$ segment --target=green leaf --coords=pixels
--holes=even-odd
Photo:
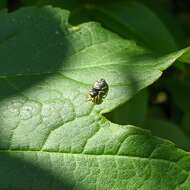
[[[41,149],[35,150],[24,148],[22,144],[13,150],[1,150],[1,155],[0,159],[1,167],[0,174],[1,180],[0,185],[2,189],[13,187],[13,189],[29,189],[31,186],[35,189],[73,189],[105,189],[105,190],[113,188],[118,189],[159,189],[188,189],[190,184],[189,172],[190,166],[190,156],[186,153],[176,148],[172,143],[152,137],[149,133],[131,126],[124,127],[112,124],[108,122],[93,123],[89,126],[85,125],[89,120],[81,118],[53,131],[45,145]],[[51,178],[51,175],[58,179],[57,181]]]
[[[92,16],[92,18],[100,22],[108,28],[115,32],[119,33],[124,37],[128,39],[133,39],[142,45],[146,47],[161,53],[171,52],[177,49],[177,43],[173,35],[178,29],[170,31],[169,27],[157,16],[156,12],[141,2],[135,1],[119,1],[115,2],[95,4],[90,4],[85,6],[88,12],[87,13]],[[77,21],[80,16],[80,12],[77,16],[73,16],[73,20],[76,18]],[[80,11],[84,13],[84,10]]]
[[[186,49],[160,57],[128,40],[125,40],[103,28],[99,24],[92,22],[82,24],[74,27],[68,24],[68,12],[57,8],[48,7],[40,8],[29,7],[10,13],[2,12],[0,16],[0,31],[0,56],[1,60],[0,71],[0,84],[1,90],[0,99],[0,188],[25,190],[30,188],[43,190],[52,189],[83,189],[87,190],[96,189],[102,190],[113,189],[123,190],[128,189],[188,189],[190,184],[189,172],[190,168],[190,157],[188,153],[178,149],[170,142],[153,137],[149,132],[132,126],[119,126],[108,121],[102,114],[115,108],[126,101],[139,91],[152,83],[161,76],[163,70],[170,66],[174,61],[189,50]],[[87,94],[94,81],[101,78],[105,78],[109,85],[109,91],[107,96],[99,106],[87,100]]]
[[[190,82],[188,74],[187,77],[176,78],[175,76],[170,79],[167,80],[166,83],[167,88],[170,92],[174,101],[174,103],[179,107],[181,111],[186,112],[189,110],[190,106],[189,98],[190,96]]]
[[[83,1],[71,0],[26,0],[21,0],[24,5],[34,5],[38,6],[49,5],[62,8],[69,9],[71,12],[70,23],[77,24],[91,20],[95,20],[100,22],[108,28],[117,33],[118,33],[128,39],[131,38],[143,45],[158,52],[164,53],[171,52],[177,49],[178,46],[183,47],[185,42],[184,32],[181,30],[181,26],[178,22],[176,18],[172,13],[171,9],[173,8],[171,2],[161,1],[157,2],[143,1],[135,1],[135,2],[131,0],[127,1],[119,0],[117,2],[113,2],[91,1],[87,0]],[[165,46],[162,45],[164,41]],[[180,63],[179,67],[182,65]]]
[[[175,143],[178,146],[186,150],[190,151],[190,141],[189,137],[185,134],[183,130],[177,126],[175,124],[165,120],[157,119],[148,119],[145,124],[146,129],[147,129],[151,130],[152,134],[160,137],[168,139]]]
[[[143,126],[145,121],[148,107],[148,94],[146,90],[142,90],[131,99],[127,102],[110,113],[109,113],[106,115],[108,119],[115,123],[122,124],[127,124],[139,126]]]

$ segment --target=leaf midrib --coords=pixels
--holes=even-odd
[[[91,83],[85,83],[81,81],[74,79],[65,75],[65,74],[58,71],[54,73],[45,73],[39,74],[41,73],[24,74],[13,75],[2,77],[0,75],[0,79],[8,81],[8,83],[10,86],[11,87],[18,91],[21,90],[16,88],[18,87],[13,86],[13,84],[10,85],[10,83],[9,78],[20,77],[25,77],[32,76],[32,77],[44,75],[58,74],[65,78],[78,83],[85,86],[90,86],[93,84]],[[115,87],[119,86],[128,87],[131,85],[132,85],[132,84],[128,82],[128,84],[126,81],[125,83],[121,83],[109,84],[110,87]],[[162,71],[157,70],[160,72],[161,75]]]
[[[109,154],[96,154],[82,153],[60,152],[55,151],[39,150],[17,150],[11,149],[13,150],[0,150],[0,153],[32,153],[30,154],[34,153],[49,154],[57,154],[66,155],[79,156],[96,157],[105,157],[110,158],[110,157],[115,159],[116,158],[118,159],[123,158],[137,160],[147,161],[160,162],[166,163],[173,164],[180,168],[180,169],[188,174],[189,174],[189,171],[185,169],[180,166],[175,161],[167,160],[159,158],[154,158],[138,156],[127,155]]]

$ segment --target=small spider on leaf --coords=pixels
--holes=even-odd
[[[98,79],[100,80],[96,80],[92,87],[89,91],[88,96],[89,96],[88,100],[91,100],[93,103],[98,104],[102,103],[103,99],[104,98],[105,98],[108,92],[109,88],[107,82],[103,79]]]

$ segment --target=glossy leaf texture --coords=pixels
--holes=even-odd
[[[98,24],[93,22],[86,23],[76,26],[68,25],[68,12],[61,9],[49,7],[37,8],[31,7],[21,9],[12,13],[1,12],[0,17],[0,27],[5,29],[0,31],[0,56],[1,60],[0,71],[0,85],[1,89],[0,102],[0,189],[15,189],[23,190],[32,188],[43,190],[52,189],[56,190],[63,189],[99,190],[116,189],[122,190],[127,189],[188,189],[190,184],[189,172],[190,168],[190,158],[189,154],[177,148],[170,142],[152,136],[148,131],[132,126],[123,126],[111,123],[102,114],[110,111],[125,102],[140,90],[151,84],[161,76],[163,70],[170,66],[176,59],[188,53],[188,48],[161,57],[139,46],[135,42],[123,39],[117,35],[105,29]],[[103,77],[109,84],[109,90],[108,95],[100,105],[96,105],[87,100],[87,94],[94,81]]]

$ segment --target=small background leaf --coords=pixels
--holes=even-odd
[[[164,120],[152,119],[150,119],[146,121],[145,128],[151,130],[152,134],[160,137],[168,139],[175,143],[175,144],[181,148],[182,148],[188,151],[190,150],[190,140],[189,138],[179,127],[172,123]]]
[[[148,106],[148,94],[146,90],[142,90],[131,99],[123,105],[119,107],[110,113],[107,114],[108,119],[115,123],[122,124],[120,125],[129,124],[142,127],[143,125],[144,127]]]

